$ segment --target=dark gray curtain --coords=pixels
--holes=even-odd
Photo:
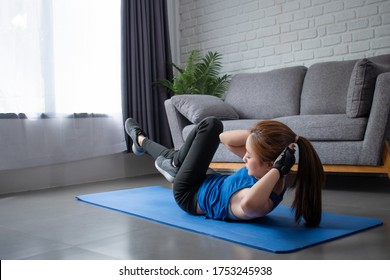
[[[172,96],[165,88],[153,86],[153,83],[161,79],[172,79],[172,65],[169,38],[166,0],[122,0],[122,103],[124,120],[130,117],[135,118],[140,124],[149,138],[165,146],[169,147],[173,146],[164,106],[164,101]],[[131,140],[128,136],[126,141],[129,152],[131,149]]]

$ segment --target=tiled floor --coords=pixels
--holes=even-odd
[[[75,200],[76,195],[144,186],[159,185],[169,187],[168,183],[159,175],[149,176],[86,184],[0,196],[0,259],[71,259],[75,260],[88,259],[96,260],[107,259],[270,259],[390,259],[390,180],[385,177],[333,175],[327,177],[327,185],[323,192],[323,210],[327,212],[371,217],[381,219],[385,225],[350,236],[288,254],[276,254],[254,249],[203,235],[167,226],[118,212],[105,209]],[[289,192],[283,204],[290,204],[292,197],[292,192]]]

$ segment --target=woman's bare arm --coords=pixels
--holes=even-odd
[[[284,182],[284,179],[280,179],[279,171],[273,168],[264,176],[259,180],[250,188],[246,188],[241,190],[233,196],[230,202],[233,213],[236,217],[243,219],[251,219],[261,217],[266,215],[272,210],[273,204],[269,197],[276,185],[283,186]]]
[[[245,147],[246,141],[250,133],[248,130],[234,130],[230,131],[226,131],[220,134],[220,141],[232,152],[242,158],[245,155],[246,151]]]

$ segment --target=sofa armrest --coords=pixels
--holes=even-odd
[[[176,108],[172,103],[171,99],[166,99],[168,100],[165,100],[164,104],[166,111],[168,122],[170,128],[172,139],[174,146],[175,149],[178,149],[183,145],[184,141],[183,137],[182,132],[185,126],[191,124]]]
[[[366,165],[379,165],[385,137],[386,133],[386,129],[389,117],[390,105],[390,72],[380,74],[377,78],[372,104],[368,121],[362,148],[361,154],[359,158],[359,163]]]
[[[165,101],[165,106],[169,124],[175,149],[179,148],[183,145],[184,141],[182,132],[185,126],[192,124],[197,124],[206,117],[212,116],[222,120],[233,119],[238,119],[239,115],[234,110],[231,106],[219,98],[214,96],[208,95],[185,94],[181,95],[176,95]]]

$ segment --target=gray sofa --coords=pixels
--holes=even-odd
[[[314,64],[308,68],[301,66],[288,67],[260,73],[244,73],[234,75],[223,100],[209,95],[177,95],[164,102],[175,148],[179,148],[194,125],[206,116],[215,116],[223,121],[224,130],[247,129],[260,120],[273,119],[285,123],[296,133],[310,139],[324,164],[349,165],[364,165],[375,166],[381,164],[381,155],[385,138],[389,137],[390,109],[390,54],[357,60],[323,62]],[[213,162],[242,162],[242,159],[232,154],[221,144],[214,157]]]

